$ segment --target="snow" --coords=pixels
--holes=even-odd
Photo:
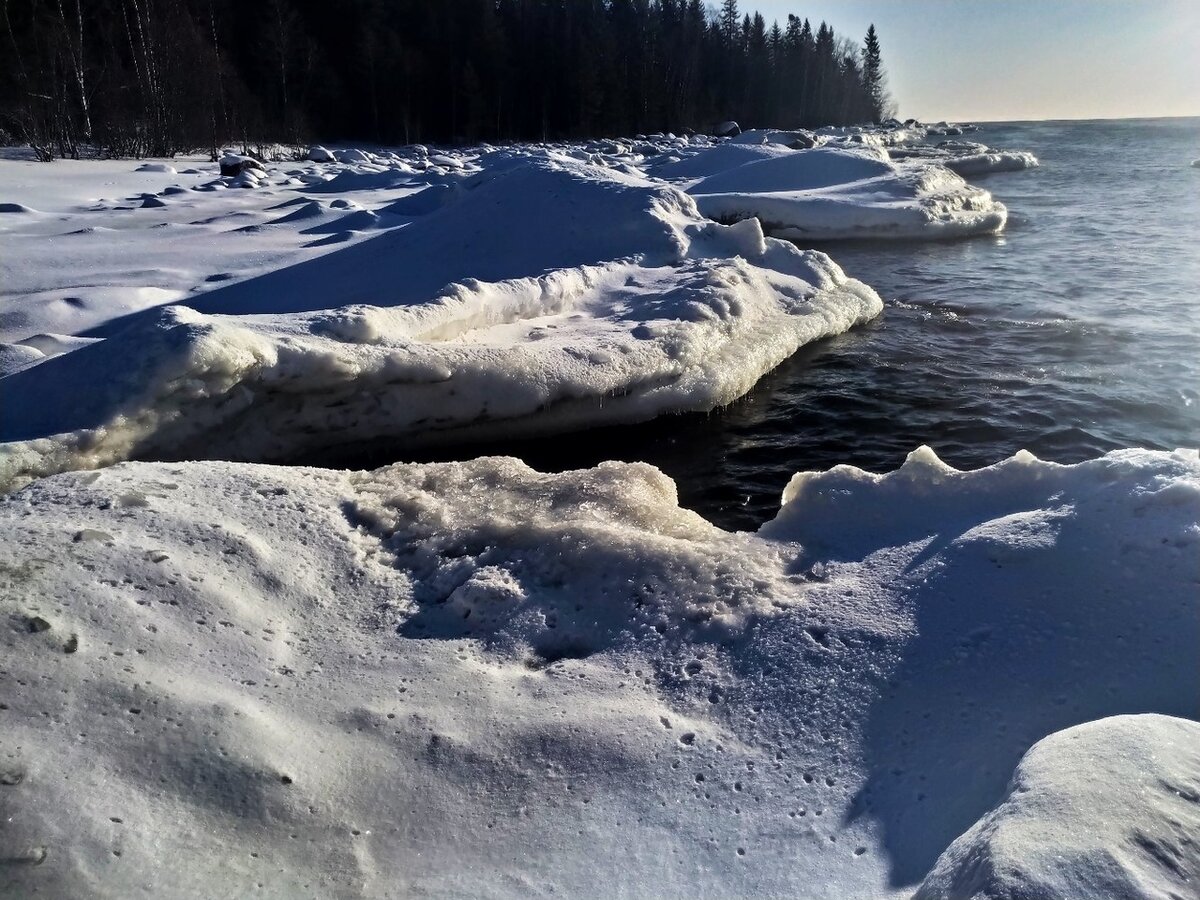
[[[793,478],[778,518],[757,534],[724,532],[678,506],[672,482],[647,464],[614,464],[549,476],[502,457],[351,472],[228,463],[133,463],[42,479],[0,501],[4,675],[23,689],[7,694],[1,764],[9,858],[0,882],[13,895],[246,896],[262,886],[272,896],[689,896],[911,896],[1034,896],[1033,887],[1069,884],[1068,896],[1101,896],[1104,883],[1141,897],[1169,887],[1184,897],[1195,884],[1196,725],[1164,717],[1196,717],[1194,678],[1200,659],[1195,563],[1200,547],[1200,453],[1123,451],[1071,467],[1039,462],[1026,453],[978,472],[955,472],[923,448],[885,477],[845,467]],[[995,860],[996,880],[978,880],[973,859]]]
[[[764,237],[756,221],[726,227],[703,219],[689,196],[668,185],[563,158],[502,153],[421,217],[398,219],[374,239],[175,301],[181,303],[94,328],[88,334],[107,339],[10,374],[4,381],[7,408],[0,435],[0,483],[8,485],[66,469],[103,465],[132,456],[282,460],[306,451],[387,438],[403,444],[435,439],[547,433],[599,423],[639,421],[668,412],[709,409],[732,401],[803,345],[844,331],[877,315],[883,306],[874,291],[844,275],[826,256]],[[301,202],[250,228],[291,227],[308,236],[382,227],[385,213],[344,207],[334,220],[317,201]]]
[[[766,236],[942,238],[1000,229],[1005,207],[955,174],[1035,165],[1029,154],[927,138],[971,128],[911,122],[903,127],[744,132],[736,141],[677,135],[497,148],[310,149],[306,161],[257,163],[226,179],[209,160],[0,163],[0,612],[0,730],[0,790],[6,817],[0,894],[18,896],[646,896],[1019,897],[1190,896],[1200,875],[1196,671],[1200,670],[1200,451],[1123,451],[1066,467],[1021,454],[976,472],[956,472],[923,447],[886,476],[845,466],[793,476],[776,517],[755,533],[726,533],[679,505],[674,484],[651,465],[616,463],[549,476],[505,457],[354,472],[261,464],[376,442],[398,456],[424,442],[541,434],[724,405],[801,347],[877,316],[881,300],[823,254]]]
[[[1158,715],[1126,715],[1075,726],[1040,740],[1021,760],[1003,802],[975,825],[945,852],[916,895],[919,900],[956,897],[989,898],[1025,897],[1102,898],[1147,896],[1182,897],[1194,894],[1200,879],[1200,856],[1194,839],[1200,832],[1200,723]]]
[[[885,149],[828,145],[752,162],[704,178],[688,188],[702,213],[720,221],[738,221],[755,216],[767,233],[796,240],[820,240],[858,238],[948,238],[997,232],[1005,226],[1007,209],[984,190],[967,184],[962,178],[942,166],[919,162],[893,161]]]

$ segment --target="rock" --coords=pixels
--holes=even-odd
[[[260,161],[250,156],[228,153],[220,159],[220,173],[222,177],[236,177],[251,171],[265,172],[265,168]]]
[[[314,145],[309,148],[305,157],[310,161],[319,162],[331,162],[335,160],[334,154],[326,148],[318,145]]]
[[[740,125],[733,121],[727,121],[719,123],[714,130],[715,135],[721,137],[735,137],[741,133]]]
[[[335,150],[332,154],[337,161],[344,164],[361,164],[373,162],[372,158],[364,151],[357,149],[349,149],[345,150]]]

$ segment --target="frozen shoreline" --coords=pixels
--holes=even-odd
[[[881,300],[820,252],[802,251],[763,232],[935,238],[1002,228],[1005,207],[953,172],[1025,169],[1033,157],[961,141],[917,145],[906,131],[747,132],[727,143],[667,136],[544,147],[372,153],[348,148],[216,181],[210,163],[87,163],[16,169],[0,164],[0,248],[16,264],[0,289],[0,483],[0,645],[11,690],[0,705],[0,787],[8,823],[0,892],[73,896],[570,896],[721,895],[993,898],[1050,892],[1079,897],[1186,895],[1200,879],[1200,760],[1194,673],[1200,666],[1200,454],[1126,450],[1067,467],[1022,454],[975,472],[956,472],[923,447],[887,476],[843,466],[793,476],[777,515],[756,533],[723,531],[678,504],[674,483],[651,465],[614,463],[548,476],[506,457],[348,472],[233,462],[120,462],[128,456],[275,459],[349,440],[548,433],[730,403],[797,348],[877,316]]]
[[[673,484],[650,466],[623,463],[547,477],[512,459],[398,466],[362,473],[224,463],[130,464],[43,479],[0,502],[4,668],[24,689],[6,698],[4,770],[10,852],[27,863],[2,870],[11,891],[239,896],[262,884],[267,895],[524,896],[529,892],[594,893],[599,869],[604,896],[680,893],[715,884],[730,893],[908,897],[937,861],[921,897],[1071,883],[1074,897],[1102,897],[1116,883],[1184,894],[1198,873],[1183,841],[1196,830],[1194,806],[1176,796],[1199,780],[1194,722],[1150,716],[1092,726],[1089,750],[1114,786],[1147,778],[1137,754],[1158,754],[1153,786],[1090,791],[1062,729],[1129,711],[1195,717],[1189,686],[1199,663],[1194,561],[1200,546],[1200,456],[1125,450],[1076,467],[1041,463],[1026,454],[977,472],[957,473],[922,449],[898,472],[876,477],[848,467],[796,476],[778,517],[758,534],[724,532],[676,505]],[[1005,784],[1027,747],[1051,733],[1056,744],[1026,764],[1036,794],[1002,804]],[[1008,838],[1080,848],[1068,861],[1038,866]],[[994,852],[1023,859],[982,884],[961,861]],[[1108,823],[1094,852],[1074,837],[1077,821]],[[1178,868],[1154,847],[1179,847]]]
[[[758,379],[806,344],[848,330],[880,313],[880,299],[825,257],[764,236],[758,220],[783,237],[943,237],[992,232],[1004,225],[1004,207],[942,166],[949,150],[932,150],[937,158],[892,163],[884,146],[908,146],[909,132],[747,133],[732,142],[670,136],[582,144],[434,151],[419,147],[379,153],[314,148],[309,163],[250,166],[235,178],[212,179],[212,164],[110,162],[0,165],[0,198],[15,198],[0,220],[0,238],[16,265],[0,299],[0,387],[7,409],[0,431],[0,482],[7,489],[35,477],[132,458],[215,457],[269,462],[346,443],[390,439],[402,447],[463,438],[529,436],[719,407],[743,396]],[[814,145],[793,151],[780,140]]]

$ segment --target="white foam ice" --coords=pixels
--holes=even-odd
[[[1030,152],[998,150],[977,142],[965,141],[943,141],[935,145],[915,144],[889,149],[889,154],[893,159],[922,160],[942,165],[963,176],[981,175],[996,172],[1013,172],[1037,167],[1040,161]]]
[[[703,214],[724,222],[756,217],[768,233],[795,240],[820,240],[858,238],[947,238],[1001,231],[1007,219],[1007,209],[986,191],[972,186],[943,166],[917,162],[892,161],[885,149],[825,146],[747,163],[704,178],[689,188]]]

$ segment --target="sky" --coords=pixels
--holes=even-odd
[[[837,34],[860,41],[871,23],[877,27],[890,88],[902,118],[915,117],[924,120],[1009,120],[1200,116],[1200,0],[740,0],[742,13],[759,10],[770,24],[774,18],[785,26],[788,12],[809,18],[815,30],[820,20],[828,21]]]

